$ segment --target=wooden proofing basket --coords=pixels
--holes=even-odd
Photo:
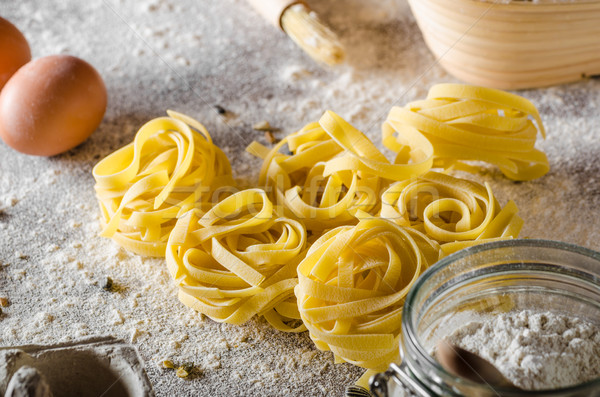
[[[504,89],[517,89],[546,86],[579,80],[588,76],[600,74],[600,0],[537,0],[532,1],[516,0],[408,0],[411,8],[428,46],[448,72],[460,79],[473,84]]]

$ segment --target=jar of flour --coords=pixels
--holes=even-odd
[[[371,392],[380,396],[600,396],[600,253],[570,244],[541,240],[520,240],[516,239],[490,243],[468,248],[447,257],[426,271],[412,288],[407,296],[403,310],[401,351],[402,363],[391,365],[388,371],[375,375],[371,380]],[[499,387],[483,383],[478,383],[453,375],[442,367],[435,359],[435,346],[442,339],[480,356],[495,366],[516,388]]]

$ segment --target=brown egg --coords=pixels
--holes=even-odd
[[[30,48],[23,34],[12,24],[8,21],[0,17],[0,90],[14,73],[22,66],[31,60],[31,55]]]
[[[54,55],[35,60],[22,67],[8,82],[0,94],[0,136],[6,144],[23,153],[42,156],[50,156],[63,152],[76,146],[86,140],[101,122],[106,108],[107,98],[106,89],[101,77],[91,65],[84,61],[75,57],[66,55]]]

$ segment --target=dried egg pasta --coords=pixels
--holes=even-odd
[[[282,214],[301,220],[310,231],[321,232],[332,227],[357,223],[356,214],[358,210],[369,212],[378,207],[380,192],[385,180],[402,180],[422,174],[431,169],[433,149],[427,140],[419,137],[418,131],[414,130],[415,139],[411,151],[402,151],[394,163],[389,162],[385,157],[365,135],[333,112],[327,111],[318,122],[309,124],[299,131],[286,137],[270,150],[254,141],[246,150],[264,159],[259,178],[259,185],[271,192],[271,196],[278,205],[278,211]],[[286,143],[290,152],[287,154],[279,153]]]
[[[178,217],[191,209],[209,202],[217,189],[223,186],[233,185],[230,164],[224,153],[213,143],[209,133],[199,122],[179,113],[168,111],[169,117],[154,118],[139,129],[133,142],[114,152],[99,162],[93,169],[93,175],[96,181],[95,190],[99,201],[104,225],[103,236],[112,238],[125,249],[141,255],[154,256],[164,256],[168,237]]]
[[[221,201],[204,214],[194,209],[179,219],[169,238],[166,256],[168,269],[179,288],[179,299],[186,305],[206,315],[216,321],[240,325],[256,315],[262,315],[274,327],[279,330],[297,332],[305,330],[303,324],[296,327],[289,325],[290,321],[300,319],[293,290],[297,283],[296,267],[305,251],[306,231],[301,222],[276,216],[271,202],[264,191],[259,189],[249,189],[234,194]]]
[[[434,150],[434,166],[447,168],[456,165],[457,160],[475,160],[488,162],[496,165],[509,178],[516,180],[531,180],[542,176],[548,172],[549,164],[546,155],[534,147],[538,130],[545,138],[545,131],[538,112],[534,105],[528,100],[517,95],[498,90],[459,84],[438,84],[430,89],[427,99],[410,103],[403,107],[392,108],[383,127],[383,142],[389,149],[399,152],[414,145],[411,136],[416,128],[422,137],[429,141]]]
[[[295,290],[301,317],[317,347],[322,350],[332,350],[338,362],[349,362],[364,368],[380,370],[385,369],[390,362],[397,358],[404,298],[411,286],[425,269],[439,259],[440,249],[436,243],[414,229],[402,227],[384,219],[373,218],[361,220],[356,226],[342,226],[328,231],[313,244],[298,267],[299,283]]]
[[[229,161],[199,122],[172,111],[169,116],[152,120],[141,128],[134,141],[96,164],[94,176],[104,224],[103,236],[111,237],[128,250],[145,255],[166,256],[168,271],[179,287],[180,301],[218,322],[242,324],[254,316],[263,316],[274,328],[288,332],[308,331],[319,349],[333,351],[337,362],[349,362],[370,370],[384,370],[398,355],[402,306],[408,290],[424,270],[445,255],[470,245],[492,240],[517,237],[523,223],[512,200],[502,209],[489,186],[431,171],[432,167],[468,169],[463,160],[481,160],[496,164],[507,177],[519,180],[534,179],[549,171],[546,156],[534,147],[538,130],[545,135],[538,112],[528,100],[501,91],[456,84],[441,84],[431,88],[427,99],[392,109],[383,127],[383,144],[397,153],[394,162],[389,161],[366,136],[336,114],[328,110],[317,123],[310,123],[269,149],[254,141],[246,150],[263,159],[258,185],[263,189],[248,189],[216,200],[222,188],[234,186]]]
[[[382,195],[381,216],[403,226],[415,228],[440,243],[450,243],[441,246],[446,254],[475,243],[482,243],[492,238],[517,238],[524,221],[517,215],[517,205],[511,201],[502,209],[489,186],[437,172],[431,171],[416,179],[398,182],[390,186]]]

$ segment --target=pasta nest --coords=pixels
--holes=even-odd
[[[367,369],[382,370],[398,356],[402,309],[405,296],[412,285],[424,270],[440,258],[439,245],[415,229],[405,228],[387,220],[376,218],[362,219],[356,226],[342,226],[328,231],[313,244],[298,268],[299,283],[295,290],[301,317],[310,333],[311,338],[319,349],[333,351],[337,362],[349,362]]]
[[[510,179],[524,181],[541,177],[549,171],[549,165],[546,155],[534,147],[538,131],[545,137],[545,132],[539,113],[533,104],[523,97],[498,90],[459,84],[438,84],[431,88],[426,99],[409,103],[403,107],[392,107],[382,130],[384,146],[399,153],[412,147],[414,141],[415,129],[434,147],[434,167],[471,169],[460,160],[474,160],[487,162],[498,166],[502,173]]]
[[[293,290],[297,283],[296,267],[304,255],[307,237],[304,226],[298,221],[277,216],[273,210],[273,205],[262,189],[249,189],[234,194],[222,200],[205,213],[196,209],[189,212],[179,219],[169,238],[166,257],[169,272],[179,288],[179,298],[181,302],[216,321],[240,325],[256,315],[262,315],[277,330],[298,332],[305,330],[303,324],[296,327],[289,325],[300,319]]]
[[[512,200],[502,209],[488,184],[484,186],[479,183],[433,171],[431,171],[420,177],[392,184],[382,195],[382,206],[380,216],[403,226],[415,228],[439,243],[447,243],[442,245],[443,253],[448,254],[464,247],[500,238],[517,238],[523,225],[523,220],[517,214],[518,208]]]
[[[107,156],[94,167],[93,174],[96,181],[95,189],[101,210],[101,216],[104,229],[101,235],[112,238],[125,249],[141,255],[164,257],[168,237],[178,217],[195,207],[204,207],[203,203],[209,203],[220,188],[234,185],[230,164],[225,154],[213,143],[210,135],[202,124],[180,113],[168,111],[169,117],[156,118],[143,125],[137,133],[133,142]]]
[[[427,140],[417,137],[411,152],[403,151],[394,163],[390,162],[365,135],[333,112],[327,110],[318,123],[310,123],[299,131],[286,137],[270,150],[254,141],[246,150],[264,160],[259,177],[259,185],[269,192],[277,206],[277,211],[282,214],[302,221],[309,231],[318,233],[337,226],[357,223],[356,211],[376,213],[380,207],[379,198],[383,186],[388,185],[390,180],[401,180],[419,175],[427,171],[431,167],[433,150]],[[286,144],[289,153],[280,153]]]

